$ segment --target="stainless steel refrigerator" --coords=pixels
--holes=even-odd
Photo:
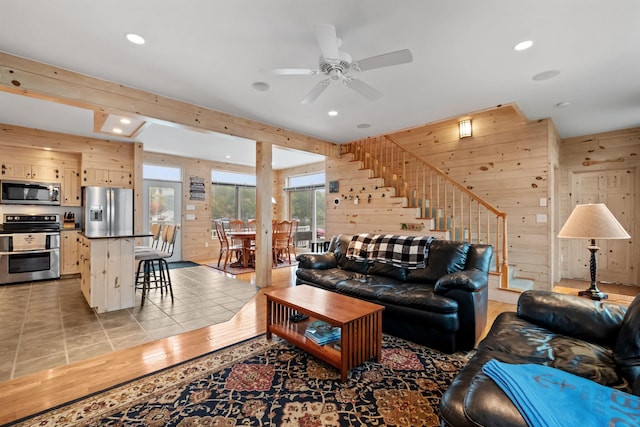
[[[91,237],[120,236],[133,235],[133,190],[121,188],[114,188],[90,186],[83,188],[83,229],[86,236]]]

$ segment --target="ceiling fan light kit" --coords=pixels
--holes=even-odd
[[[346,86],[368,99],[372,101],[382,98],[382,93],[366,83],[350,75],[349,72],[359,72],[412,62],[413,58],[411,52],[407,49],[387,53],[359,60],[353,62],[350,54],[339,50],[342,42],[336,35],[335,26],[328,24],[318,24],[314,26],[316,38],[322,53],[320,57],[318,70],[310,69],[291,69],[287,68],[266,70],[269,74],[278,75],[310,75],[323,74],[328,77],[317,83],[301,100],[301,104],[309,104],[316,100],[332,81],[341,81]]]

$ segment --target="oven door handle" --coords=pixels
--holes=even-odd
[[[11,255],[24,254],[35,253],[52,252],[59,251],[59,248],[55,248],[51,249],[40,249],[30,250],[20,251],[4,252],[0,252],[0,256],[5,255]]]

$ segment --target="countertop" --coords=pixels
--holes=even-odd
[[[152,234],[148,233],[137,233],[125,235],[116,235],[118,236],[113,235],[97,236],[87,236],[84,232],[80,232],[80,235],[90,239],[103,239],[124,238],[139,238],[152,237]]]

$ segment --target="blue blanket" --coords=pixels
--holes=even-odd
[[[496,382],[514,403],[529,426],[551,426],[564,427],[568,426],[593,427],[612,426],[621,427],[640,426],[640,397],[619,391],[584,378],[547,366],[532,364],[509,364],[491,360],[483,366],[482,371]]]

